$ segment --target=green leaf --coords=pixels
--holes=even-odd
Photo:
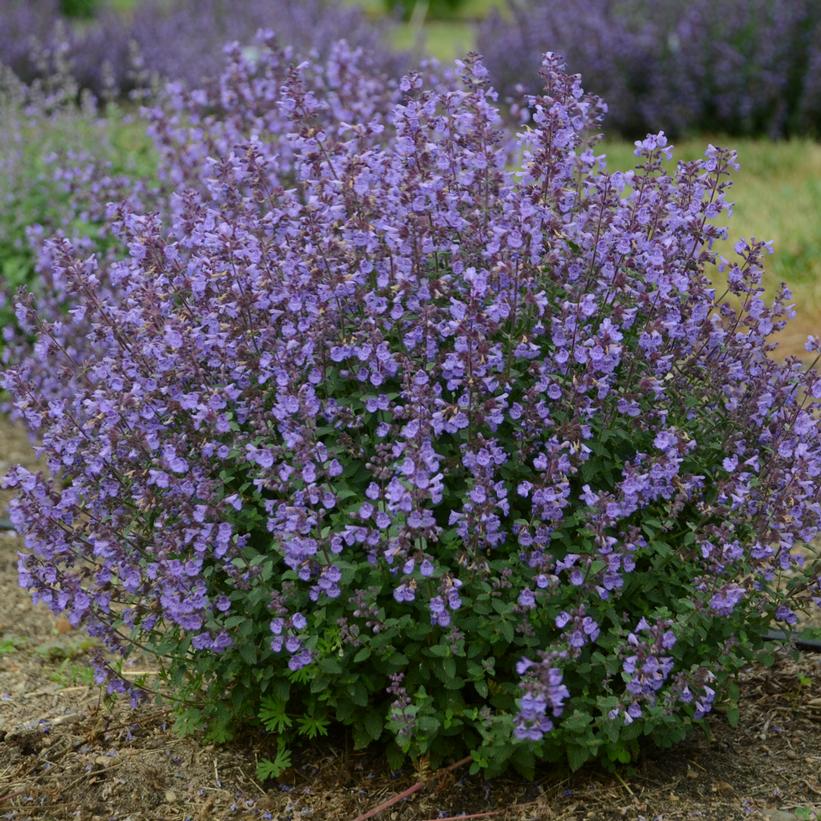
[[[318,736],[327,736],[330,722],[327,718],[310,715],[305,715],[299,719],[299,734],[306,736],[310,739],[314,739]]]
[[[285,703],[273,698],[268,697],[262,700],[258,715],[260,720],[269,732],[281,733],[288,729],[293,723],[292,719],[286,714]]]
[[[239,645],[239,653],[244,662],[249,666],[253,667],[257,662],[257,654],[255,646],[246,640]]]
[[[318,665],[323,672],[333,675],[338,675],[343,672],[343,668],[338,658],[330,657],[326,657],[319,660]]]
[[[592,721],[592,716],[588,713],[583,712],[579,710],[575,710],[572,715],[564,719],[561,724],[563,730],[571,732],[575,734],[583,734]]]
[[[569,765],[572,771],[576,771],[587,761],[590,756],[588,748],[577,744],[569,744],[567,747],[566,752]]]
[[[377,711],[372,709],[366,713],[364,720],[364,728],[371,740],[376,741],[380,738],[383,728],[383,720]]]
[[[262,759],[257,763],[256,773],[259,780],[264,781],[270,779],[277,779],[287,770],[292,766],[291,753],[286,747],[282,739],[280,739],[278,745],[277,753],[274,759]]]
[[[350,687],[350,696],[353,703],[358,706],[363,707],[368,706],[368,693],[366,688],[361,683],[357,682]]]
[[[427,715],[419,718],[417,724],[418,729],[424,734],[429,735],[433,735],[440,729],[441,725],[440,721],[435,717],[431,715]]]
[[[347,724],[352,721],[355,713],[355,705],[350,701],[346,699],[342,699],[337,702],[335,710],[336,719],[342,723]]]
[[[519,774],[528,780],[532,781],[535,775],[535,759],[532,750],[523,745],[519,745],[516,749],[510,759],[513,766]]]
[[[506,620],[501,620],[499,623],[499,629],[501,634],[507,643],[512,643],[514,639],[514,628],[512,623]]]
[[[369,646],[365,646],[360,648],[353,658],[354,663],[358,663],[367,660],[371,654],[371,650]]]
[[[399,770],[403,766],[406,756],[404,752],[395,744],[392,743],[386,748],[385,752],[389,768],[393,771]]]

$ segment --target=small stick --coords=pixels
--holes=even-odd
[[[468,819],[473,819],[486,818],[498,815],[507,810],[500,809],[469,814],[464,814],[456,816],[449,816],[439,819],[427,819],[424,821],[465,821]],[[514,809],[517,804],[508,808],[506,809]]]
[[[71,788],[87,778],[91,778],[104,773],[111,769],[119,763],[116,760],[112,759],[112,764],[106,767],[89,773],[85,773],[81,776],[72,781],[67,785],[61,787],[61,791],[64,795]]]
[[[239,770],[243,777],[245,779],[251,783],[262,795],[267,797],[267,794],[263,788],[258,784],[256,780],[248,776],[244,769],[240,766]]]
[[[426,786],[426,782],[420,781],[374,808],[359,816],[353,821],[365,821],[378,815],[404,799],[409,797],[421,790]],[[429,780],[432,780],[441,774],[449,772],[472,761],[472,756],[466,756],[466,757],[434,773]]]
[[[474,813],[455,816],[448,816],[436,819],[425,819],[425,821],[467,821],[467,819],[475,819],[491,817],[515,809],[519,809],[537,804],[540,801],[530,801],[523,803],[510,805],[509,807]]]
[[[621,776],[618,771],[615,771],[615,775],[617,779],[627,791],[631,796],[635,798],[635,794],[627,782]]]

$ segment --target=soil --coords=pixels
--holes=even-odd
[[[486,782],[460,766],[444,776],[406,769],[392,774],[378,755],[351,753],[340,738],[294,751],[295,766],[277,783],[260,784],[255,778],[256,758],[271,755],[271,739],[252,736],[222,747],[174,735],[170,713],[156,705],[132,711],[125,702],[107,700],[92,682],[85,662],[91,643],[41,607],[34,607],[16,582],[17,537],[0,532],[0,819],[49,821],[111,819],[119,821],[210,821],[214,819],[276,819],[280,821],[350,821],[422,780],[425,788],[382,812],[378,818],[402,821],[458,817],[520,821],[586,819],[633,819],[647,821],[758,819],[793,821],[821,818],[821,657],[779,651],[773,668],[749,670],[743,677],[739,725],[732,729],[719,714],[705,723],[705,731],[672,751],[648,752],[637,765],[614,775],[586,768],[576,774],[545,768],[532,782],[511,778]],[[33,462],[24,434],[0,418],[0,474],[14,461]]]

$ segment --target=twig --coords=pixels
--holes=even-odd
[[[534,801],[518,804],[514,804],[504,808],[468,814],[464,814],[456,816],[448,816],[436,819],[425,819],[425,821],[467,821],[467,819],[473,819],[486,818],[501,814],[511,810],[518,809],[533,805],[540,802]]]
[[[64,693],[75,691],[91,689],[97,685],[81,685],[61,688],[47,688],[27,693],[22,693],[13,698],[11,701],[24,700],[51,695],[60,695]]]
[[[119,674],[123,677],[127,676],[148,675],[160,675],[162,671],[156,670],[124,670]]]
[[[255,787],[262,795],[267,797],[267,794],[257,781],[247,775],[243,768],[240,768],[240,771],[245,779]]]
[[[466,757],[446,767],[439,770],[435,773],[426,781],[420,781],[374,808],[356,817],[355,821],[365,821],[378,815],[406,798],[410,797],[424,788],[428,783],[436,778],[440,775],[447,773],[472,761],[472,756],[466,756]]]
[[[79,777],[65,785],[62,785],[60,789],[63,794],[67,793],[71,788],[85,779],[94,777],[101,774],[105,773],[120,763],[114,759],[112,759],[112,764],[106,767],[89,773],[85,773]]]
[[[14,728],[7,734],[6,738],[10,741],[38,731],[44,731],[52,729],[68,723],[76,723],[83,719],[84,714],[75,712],[57,716],[53,718],[33,719],[26,722]]]
[[[12,800],[25,794],[29,790],[25,788],[23,789],[1,795],[0,796],[0,805],[4,804]]]
[[[615,775],[617,779],[632,797],[635,798],[635,794],[629,785],[622,777],[618,771],[615,771]]]

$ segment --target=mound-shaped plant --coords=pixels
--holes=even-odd
[[[494,11],[480,27],[479,44],[498,90],[520,96],[515,88],[538,89],[539,52],[548,47],[564,53],[571,70],[581,72],[595,92],[606,99],[609,109],[608,127],[631,137],[661,128],[677,133],[696,131],[711,133],[783,135],[821,132],[821,10],[813,0],[533,0],[508,0],[504,15]]]
[[[128,256],[104,272],[61,240],[52,245],[54,264],[73,286],[92,338],[94,357],[55,371],[75,387],[49,403],[27,389],[25,367],[5,375],[19,410],[39,433],[50,475],[15,468],[5,481],[19,490],[12,516],[25,538],[19,577],[36,598],[126,657],[137,648],[157,654],[168,688],[187,703],[180,720],[223,739],[247,722],[261,721],[283,741],[347,724],[358,746],[383,742],[394,767],[408,754],[439,760],[470,750],[477,770],[530,769],[540,760],[631,760],[642,738],[665,746],[678,740],[718,702],[733,711],[735,672],[762,647],[762,634],[774,618],[789,624],[817,592],[817,570],[806,547],[821,526],[821,377],[797,361],[780,364],[767,356],[789,310],[785,289],[768,305],[761,286],[762,242],[739,242],[734,261],[718,260],[713,250],[734,154],[710,146],[705,159],[665,171],[666,141],[661,133],[637,143],[637,171],[609,174],[593,140],[601,108],[549,53],[543,63],[544,94],[531,100],[533,127],[517,136],[517,171],[480,61],[466,61],[460,87],[429,86],[410,74],[388,118],[345,120],[328,140],[334,109],[293,75],[270,91],[291,123],[277,143],[291,159],[287,179],[268,167],[261,139],[234,146],[214,142],[209,191],[183,190],[169,219],[120,211],[119,222]],[[42,334],[38,355],[60,357],[49,333]],[[144,692],[108,669],[110,688]],[[100,296],[101,276],[117,286],[117,298]],[[268,773],[289,760],[283,746]]]
[[[61,16],[60,10],[70,5],[78,11],[95,11],[92,0],[3,0],[3,24],[0,28],[0,63],[9,67],[24,81],[49,78],[56,64],[67,67],[78,86],[101,97],[125,96],[136,89],[148,90],[154,81],[175,81],[196,89],[215,83],[223,67],[223,45],[234,40],[249,45],[258,30],[275,27],[279,36],[294,47],[302,56],[321,55],[324,59],[341,36],[366,51],[372,64],[394,71],[407,64],[409,55],[390,49],[385,42],[386,26],[370,19],[356,6],[336,0],[240,0],[138,0],[126,14],[102,3],[90,20],[77,21]]]

